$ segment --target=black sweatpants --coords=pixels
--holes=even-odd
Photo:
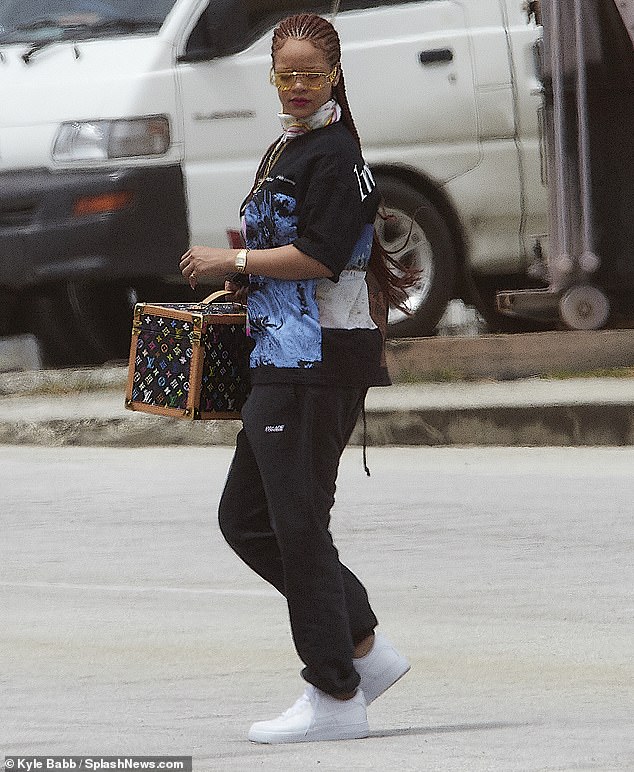
[[[325,692],[336,694],[354,691],[360,681],[352,662],[354,646],[372,632],[377,623],[364,587],[354,574],[341,563],[329,529],[339,461],[361,410],[366,389],[276,384],[254,386],[242,412],[243,428],[238,435],[236,449],[219,507],[220,528],[227,541],[246,564],[280,591],[287,599],[293,638],[298,654],[306,666],[302,672],[304,678]]]

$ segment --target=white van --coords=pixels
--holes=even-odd
[[[177,273],[179,257],[191,242],[226,247],[238,225],[238,207],[250,185],[261,153],[279,133],[277,92],[269,84],[271,29],[282,16],[306,10],[329,16],[332,2],[277,0],[5,0],[0,6],[0,289],[5,316],[0,332],[35,327],[50,363],[95,362],[126,354],[130,307],[138,295],[164,300],[192,295]],[[527,270],[536,235],[545,231],[546,193],[541,177],[539,115],[542,99],[534,49],[541,32],[522,0],[341,0],[335,22],[341,37],[348,95],[366,156],[381,187],[391,217],[377,222],[387,248],[397,251],[405,244],[414,214],[412,237],[398,257],[416,262],[424,271],[411,318],[392,317],[394,335],[430,335],[451,296],[468,296],[475,284],[482,292],[482,310],[493,313],[492,292]]]

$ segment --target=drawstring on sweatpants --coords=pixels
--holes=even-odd
[[[367,477],[371,476],[370,470],[367,464],[367,422],[365,404],[365,395],[364,397],[362,407],[363,435],[363,464]]]

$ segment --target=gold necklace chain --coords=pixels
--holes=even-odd
[[[266,164],[266,166],[262,174],[258,180],[254,188],[253,193],[257,192],[261,187],[269,175],[273,167],[286,147],[286,141],[284,137],[282,137],[272,152]]]

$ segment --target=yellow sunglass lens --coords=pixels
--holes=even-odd
[[[335,68],[331,73],[317,72],[302,72],[298,71],[288,72],[277,72],[271,71],[271,82],[279,89],[283,91],[290,90],[299,78],[307,88],[314,90],[318,90],[324,87],[328,81],[332,83],[337,70]]]

